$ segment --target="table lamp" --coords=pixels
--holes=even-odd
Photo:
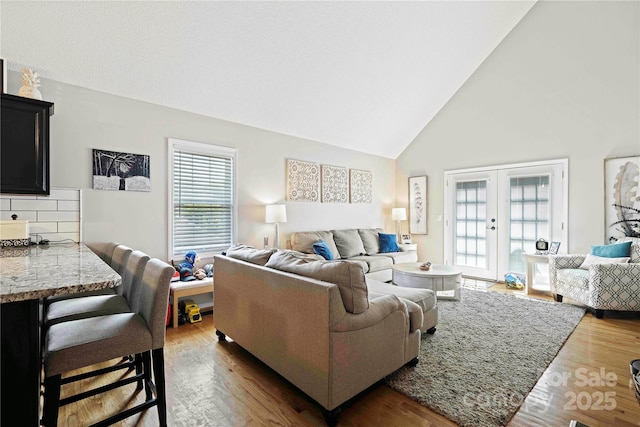
[[[399,243],[402,243],[401,225],[401,221],[403,221],[407,219],[406,208],[392,208],[392,220],[396,221],[397,223],[397,238]]]
[[[275,223],[275,237],[274,248],[279,250],[279,223],[287,223],[286,205],[282,204],[274,204],[270,205],[266,205],[265,216],[265,223]]]

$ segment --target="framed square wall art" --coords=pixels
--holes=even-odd
[[[364,170],[350,169],[350,199],[351,203],[372,203],[372,193],[373,175],[371,171]]]
[[[349,199],[349,178],[348,169],[344,167],[331,166],[327,165],[321,165],[321,171],[322,203],[348,203]]]
[[[286,159],[287,171],[287,201],[310,202],[318,202],[320,199],[320,166],[316,163],[290,159]]]
[[[604,159],[605,207],[605,243],[612,243],[625,236],[640,237],[640,155],[636,156]]]
[[[428,180],[427,176],[408,177],[409,197],[409,228],[410,234],[428,234],[427,222],[428,202]]]

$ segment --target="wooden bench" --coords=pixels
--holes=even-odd
[[[178,327],[178,303],[180,298],[197,295],[210,293],[214,291],[213,277],[208,277],[202,280],[195,280],[186,282],[180,281],[172,282],[170,286],[170,294],[172,302],[172,324],[173,328]],[[210,307],[201,307],[201,313],[204,311],[209,311],[213,309],[213,305]]]

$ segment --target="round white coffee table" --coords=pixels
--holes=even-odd
[[[430,289],[435,292],[450,291],[454,291],[454,296],[437,296],[438,299],[442,299],[461,300],[461,295],[462,275],[461,271],[447,265],[432,265],[429,271],[424,271],[419,268],[422,263],[418,262],[397,264],[392,267],[392,282],[398,286]]]

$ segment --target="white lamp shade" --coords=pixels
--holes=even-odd
[[[282,204],[274,204],[270,205],[266,205],[265,216],[265,223],[286,223],[287,221],[286,209],[286,205]]]
[[[392,220],[397,221],[407,220],[407,215],[406,210],[405,208],[392,208]]]

